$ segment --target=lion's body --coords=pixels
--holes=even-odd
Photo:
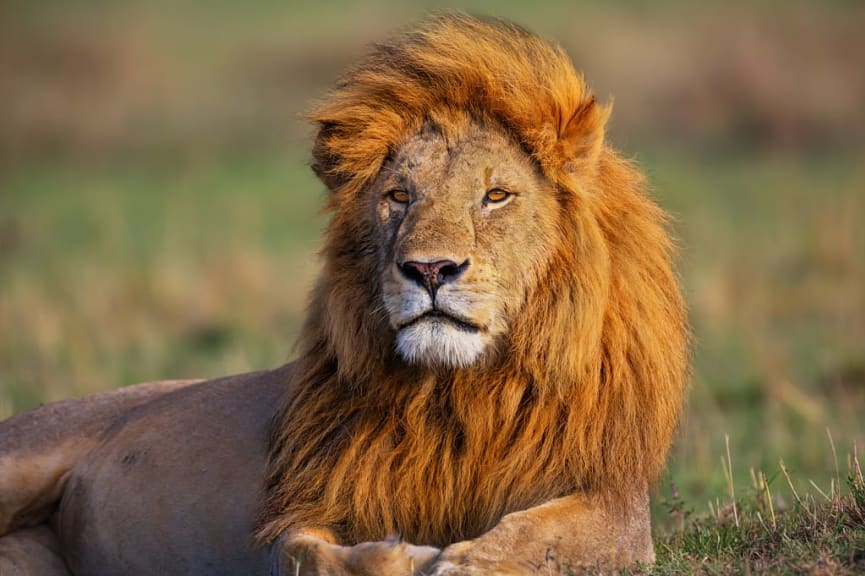
[[[300,339],[300,356],[292,368],[197,385],[161,397],[119,419],[89,453],[78,460],[64,485],[57,525],[63,553],[76,574],[217,573],[203,568],[211,562],[244,573],[265,573],[269,546],[274,565],[326,573],[395,574],[427,565],[436,574],[524,572],[553,558],[561,566],[584,564],[619,566],[652,559],[646,489],[662,468],[682,404],[687,363],[685,311],[671,264],[672,251],[663,213],[644,195],[642,175],[604,143],[603,128],[609,111],[597,105],[561,50],[514,26],[449,15],[377,49],[345,78],[313,116],[320,128],[314,149],[314,169],[332,192],[323,268]],[[255,512],[259,514],[255,548],[251,548]],[[410,545],[386,540],[399,533]]]
[[[261,478],[266,464],[268,428],[290,367],[274,371],[255,373],[194,385],[161,397],[119,419],[92,452],[72,469],[55,524],[72,573],[100,575],[133,574],[266,574],[269,566],[266,550],[252,548],[251,534],[254,528]]]
[[[193,384],[197,380],[178,380],[147,383],[78,400],[70,400],[43,406],[29,413],[11,418],[0,423],[0,536],[19,526],[37,525],[49,517],[61,495],[69,470],[98,443],[99,437],[114,421],[137,407],[174,390]]]
[[[192,381],[154,382],[93,397],[51,405],[0,423],[3,454],[0,467],[0,516],[6,518],[3,532],[41,523],[41,527],[22,529],[0,538],[0,572],[3,576],[87,574],[266,574],[267,559],[265,551],[252,552],[249,535],[254,523],[260,478],[266,462],[266,434],[288,368],[210,382]]]
[[[157,391],[152,384],[102,396],[98,406],[79,407],[74,414],[89,413],[118,419],[106,429],[77,436],[95,444],[63,473],[64,499],[48,525],[20,529],[0,538],[0,572],[5,576],[67,576],[80,573],[94,576],[170,574],[262,574],[269,574],[269,550],[252,546],[251,528],[255,518],[260,477],[266,463],[265,438],[270,419],[275,415],[278,398],[289,368],[187,385],[175,392],[179,383],[169,383]],[[642,494],[624,517],[603,513],[603,506],[591,506],[570,535],[586,557],[596,557],[601,550],[617,549],[625,553],[616,562],[624,564],[651,557],[649,517]],[[517,560],[535,544],[541,557],[561,539],[555,530],[547,533],[544,520],[525,527],[515,545],[507,524],[502,524],[494,549],[514,560],[514,573],[526,570]],[[64,421],[40,422],[45,431],[61,431]],[[137,393],[142,402],[132,405],[123,394]],[[0,432],[13,439],[9,429],[0,425]],[[541,513],[555,517],[559,512],[553,509]],[[368,573],[386,575],[390,572],[372,570]],[[408,573],[397,568],[394,576]]]

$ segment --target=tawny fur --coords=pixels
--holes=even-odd
[[[563,50],[511,24],[451,15],[440,17],[377,48],[342,80],[311,117],[320,126],[314,149],[314,169],[332,192],[323,269],[300,340],[300,356],[275,426],[259,540],[265,543],[292,529],[326,527],[344,544],[380,540],[396,532],[412,543],[442,546],[483,534],[505,514],[576,492],[598,493],[611,500],[644,489],[661,471],[682,406],[687,366],[686,313],[671,264],[673,250],[662,211],[645,195],[643,175],[604,143],[604,125],[610,110],[597,104]],[[561,210],[557,237],[551,243],[549,265],[540,271],[494,362],[452,371],[408,366],[394,354],[394,332],[381,312],[380,287],[374,273],[375,228],[358,201],[390,153],[428,122],[456,131],[465,116],[505,127],[555,186]]]

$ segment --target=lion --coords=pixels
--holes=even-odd
[[[0,572],[52,574],[517,574],[577,570],[582,566],[616,569],[654,561],[647,492],[663,468],[682,408],[688,369],[688,320],[673,265],[675,251],[664,212],[647,196],[642,173],[608,144],[604,132],[611,108],[598,103],[562,48],[506,21],[443,13],[372,49],[310,114],[317,127],[312,168],[329,190],[323,264],[299,338],[298,359],[278,369],[208,381],[116,392],[97,402],[85,399],[13,417],[0,428]]]

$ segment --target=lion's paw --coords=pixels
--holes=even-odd
[[[440,556],[441,552],[438,548],[426,546],[417,546],[392,538],[381,541],[364,542],[351,546],[346,546],[330,543],[317,536],[307,534],[288,541],[275,550],[274,563],[270,573],[285,576],[297,575],[306,576],[327,576],[336,574],[348,576],[403,576],[426,574],[434,563]]]
[[[431,571],[428,576],[479,576],[487,572],[471,566],[460,566],[446,561],[436,562]]]
[[[434,547],[413,545],[405,542],[390,539],[385,541],[367,542],[346,548],[348,554],[345,560],[346,567],[351,574],[373,574],[381,576],[396,575],[403,576],[409,574],[424,574],[440,554],[440,550]]]
[[[477,564],[456,564],[446,561],[439,561],[432,567],[431,571],[426,573],[430,576],[472,576],[495,575],[519,576],[531,574],[531,572],[515,564],[503,562],[493,562],[491,563],[481,562]]]
[[[487,554],[475,547],[471,541],[454,543],[445,549],[427,574],[431,576],[470,576],[493,575],[523,575],[533,573],[515,562],[501,558],[493,554]]]

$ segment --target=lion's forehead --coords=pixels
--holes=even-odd
[[[441,129],[424,129],[407,140],[398,150],[384,172],[386,185],[396,186],[426,194],[446,193],[450,195],[490,188],[511,182],[519,183],[536,175],[530,158],[500,129],[473,124],[454,133]]]

